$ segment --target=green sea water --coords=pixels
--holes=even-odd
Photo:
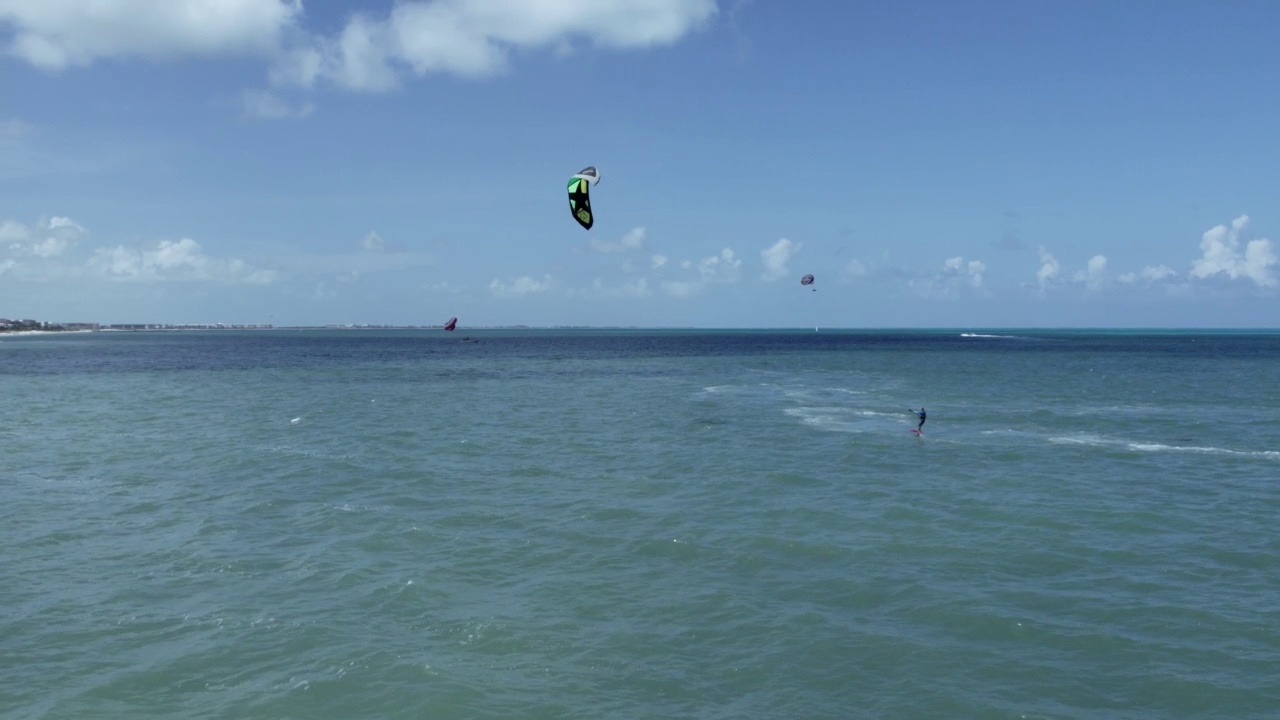
[[[1280,334],[985,331],[824,331],[474,331],[475,344],[437,330],[94,333],[0,339],[0,718],[1276,718],[1280,701]],[[910,433],[919,406],[929,409],[923,438]]]

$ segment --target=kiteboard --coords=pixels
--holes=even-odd
[[[917,429],[913,428],[909,431],[918,436],[922,436],[922,432]]]

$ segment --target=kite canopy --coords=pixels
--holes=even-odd
[[[807,274],[802,277],[801,282],[802,285],[812,285],[815,279],[812,274]]]
[[[448,320],[444,326],[444,330],[449,331],[453,331],[456,327],[457,321],[457,317],[453,317]]]
[[[591,229],[594,219],[590,205],[589,192],[589,187],[598,184],[600,175],[594,166],[589,166],[572,176],[568,184],[569,203],[571,212],[576,221],[585,229]]]

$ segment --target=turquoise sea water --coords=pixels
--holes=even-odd
[[[474,331],[478,344],[438,331],[275,331],[0,336],[0,718],[1276,718],[1280,699],[1280,334],[1021,332]],[[930,412],[922,439],[908,432],[920,404]]]

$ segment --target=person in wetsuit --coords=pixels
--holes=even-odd
[[[925,423],[926,419],[926,412],[924,406],[918,411],[912,410],[919,418],[919,423],[916,429],[918,433],[922,433],[922,428]]]

